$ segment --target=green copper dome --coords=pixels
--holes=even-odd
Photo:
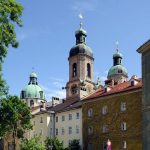
[[[32,98],[45,99],[45,95],[44,92],[40,86],[32,84],[27,85],[22,91],[24,92],[24,97],[27,98]]]
[[[23,99],[27,98],[31,98],[44,99],[45,101],[45,96],[44,92],[40,86],[39,86],[37,81],[37,77],[36,73],[32,72],[30,75],[30,79],[28,84],[21,92],[21,98]]]
[[[120,65],[117,65],[113,66],[109,69],[108,74],[108,78],[109,78],[115,75],[123,75],[127,77],[128,77],[128,73],[126,68],[124,66]]]

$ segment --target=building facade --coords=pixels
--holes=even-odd
[[[143,139],[142,137],[143,146],[143,150],[149,150],[150,148],[150,40],[149,40],[141,46],[137,51],[142,54],[142,73],[143,85],[143,89],[142,108],[143,108],[142,111],[143,111],[142,116],[142,120],[143,124],[142,125],[143,129],[142,131],[143,135],[142,133]]]
[[[142,141],[141,143],[142,135],[141,131],[142,125],[142,81],[135,76],[133,76],[128,82],[128,74],[126,68],[121,64],[120,60],[122,56],[117,50],[117,57],[113,54],[114,65],[110,69],[108,73],[108,80],[106,80],[104,87],[99,88],[98,90],[83,100],[82,108],[83,122],[83,144],[84,150],[107,150],[107,140],[111,141],[111,145],[112,149],[118,150],[123,149],[133,150],[134,149],[138,150],[142,150]]]

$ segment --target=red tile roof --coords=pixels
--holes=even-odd
[[[63,111],[67,109],[70,109],[78,107],[78,105],[74,105],[79,102],[79,99],[71,99],[69,100],[65,100],[65,102],[57,105],[49,110],[57,112],[59,112]],[[70,106],[71,106],[71,107],[70,108]]]
[[[106,96],[120,93],[134,90],[142,88],[142,79],[134,79],[137,83],[136,85],[132,86],[131,84],[131,80],[130,80],[126,82],[121,83],[117,85],[111,86],[109,91],[107,92],[106,93],[105,88],[103,88],[99,89],[89,96],[84,99],[83,100],[83,101],[93,99],[98,97],[102,97]]]

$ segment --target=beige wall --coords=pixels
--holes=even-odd
[[[65,147],[63,148],[68,147],[69,141],[69,140],[78,139],[80,140],[80,145],[82,145],[82,109],[81,108],[77,109],[76,109],[58,113],[56,113],[55,122],[55,135],[56,133],[56,129],[58,129],[58,135],[55,136],[61,141],[63,141],[64,146]],[[76,126],[79,126],[79,132],[77,135],[76,130]],[[69,127],[72,127],[72,134],[69,134]],[[76,119],[76,113],[79,113],[79,119]],[[72,114],[72,120],[69,120],[69,114]],[[62,121],[62,116],[65,116],[65,121]],[[64,128],[64,135],[62,135],[62,128]],[[56,122],[56,117],[58,117],[58,122]]]
[[[44,113],[42,114],[34,115],[32,119],[33,128],[34,129],[26,134],[26,135],[28,139],[29,139],[35,136],[39,136],[41,137],[41,141],[39,141],[43,144],[45,143],[43,142],[47,139],[46,138],[50,136],[50,115],[48,113]]]

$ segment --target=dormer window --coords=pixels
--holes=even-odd
[[[72,71],[72,76],[75,77],[77,76],[77,65],[78,64],[74,63],[72,68],[73,72]]]

